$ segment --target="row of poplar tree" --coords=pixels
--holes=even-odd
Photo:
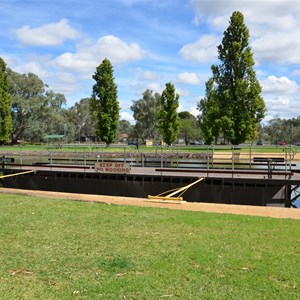
[[[222,42],[217,48],[220,64],[211,66],[212,76],[206,83],[206,95],[197,105],[200,115],[196,118],[187,112],[177,112],[179,105],[179,97],[172,82],[167,83],[161,95],[157,93],[153,95],[151,90],[146,90],[142,99],[133,102],[131,107],[136,123],[132,128],[131,137],[149,139],[159,139],[170,145],[182,136],[187,144],[194,137],[201,137],[209,144],[218,142],[221,137],[224,141],[236,144],[255,139],[258,135],[261,121],[264,117],[266,110],[264,102],[261,96],[261,87],[256,77],[253,56],[249,43],[249,31],[244,22],[244,18],[242,12],[233,12],[229,22],[229,26],[224,33]],[[115,141],[122,126],[127,125],[125,121],[119,121],[120,108],[117,89],[113,73],[113,67],[108,59],[104,59],[92,76],[95,81],[90,98],[83,99],[68,110],[62,107],[66,104],[65,96],[48,90],[46,85],[34,74],[19,74],[7,68],[5,62],[0,57],[0,144],[16,141],[21,138],[31,140],[42,140],[46,133],[63,133],[71,137],[81,136],[85,128],[92,126],[95,134],[102,142],[109,144]],[[194,129],[199,132],[191,134]],[[147,105],[147,109],[142,108]]]

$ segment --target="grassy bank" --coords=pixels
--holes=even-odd
[[[65,144],[58,146],[54,144],[52,145],[43,144],[39,145],[28,144],[22,145],[14,145],[12,146],[8,145],[0,146],[0,153],[8,154],[11,153],[23,154],[28,153],[37,154],[43,152],[48,154],[50,153],[92,153],[101,155],[103,153],[132,153],[136,152],[149,153],[157,153],[159,154],[163,152],[165,154],[172,153],[176,155],[178,153],[197,153],[202,152],[206,153],[219,152],[225,152],[232,153],[232,146],[223,145],[211,146],[203,145],[199,146],[187,145],[174,145],[173,147],[149,146],[140,145],[138,150],[135,146],[129,146],[125,144],[113,144],[108,147],[102,144],[81,144]],[[277,153],[281,154],[293,152],[299,152],[300,147],[292,146],[280,146],[272,145],[266,146],[245,145],[241,146],[235,146],[234,153],[249,153],[250,151],[256,153]]]
[[[290,220],[178,211],[163,209],[118,206],[57,200],[2,194],[0,201],[0,294],[3,299],[173,299],[298,299],[300,286],[299,261],[299,220]]]
[[[131,145],[123,144],[112,144],[108,147],[104,144],[74,143],[76,144],[62,144],[59,146],[56,144],[28,144],[6,145],[0,145],[0,151],[47,151],[51,150],[53,151],[57,150],[62,151],[73,151],[76,149],[83,151],[89,149],[99,149],[100,152],[103,149],[108,151],[113,150],[119,150],[121,151],[125,149],[136,149],[136,147]],[[189,145],[179,144],[171,147],[165,146],[162,147],[158,145],[154,146],[150,146],[140,145],[139,148],[144,150],[149,149],[149,150],[158,149],[167,149],[176,151],[179,150],[189,150],[202,151],[213,148],[217,151],[232,151],[232,145]],[[292,147],[295,149],[300,149],[300,146],[295,146],[285,145],[287,146],[267,145],[264,146],[248,145],[245,144],[241,146],[234,146],[235,151],[249,151],[249,147],[250,148],[263,152],[266,151],[270,151],[279,152],[286,148]]]

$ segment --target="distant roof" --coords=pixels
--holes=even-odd
[[[49,139],[60,139],[64,138],[65,135],[53,134],[51,135],[46,135],[46,138]]]

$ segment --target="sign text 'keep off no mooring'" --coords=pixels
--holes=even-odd
[[[102,173],[117,173],[119,174],[130,173],[131,170],[130,165],[129,163],[117,162],[98,162],[96,163],[95,164],[95,172]]]

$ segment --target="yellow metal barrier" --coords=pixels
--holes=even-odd
[[[8,177],[10,177],[26,174],[35,172],[32,170],[29,171],[26,171],[18,173],[16,173],[5,175],[0,176],[0,179]]]
[[[202,177],[195,181],[190,184],[183,187],[170,190],[162,193],[156,196],[154,196],[148,195],[148,199],[153,200],[173,201],[183,201],[183,198],[181,197],[186,190],[192,186],[205,179],[206,178]],[[178,194],[178,196],[177,197],[174,195]],[[169,193],[171,194],[166,194]]]

